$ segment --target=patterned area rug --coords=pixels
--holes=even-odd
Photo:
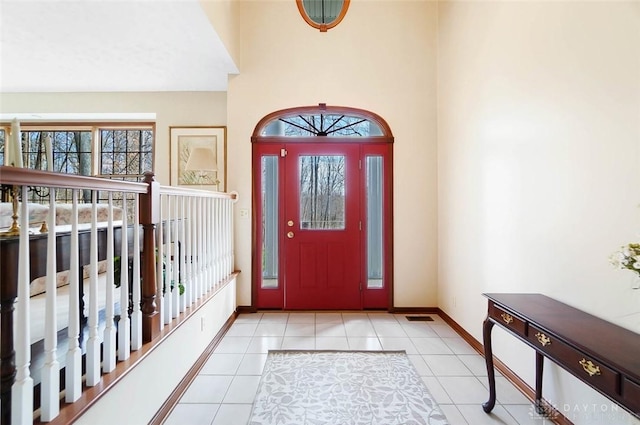
[[[448,425],[447,421],[404,351],[400,352],[308,351],[270,351],[253,406],[250,425],[411,425],[415,424]]]

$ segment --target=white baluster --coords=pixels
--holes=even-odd
[[[192,266],[193,268],[193,254],[192,245],[193,241],[192,236],[193,227],[192,214],[192,202],[193,196],[186,197],[185,214],[185,254],[186,258],[184,283],[185,289],[184,299],[187,306],[191,306],[194,302],[194,283]]]
[[[227,236],[228,261],[227,268],[227,276],[234,272],[234,258],[233,229],[234,225],[233,204],[232,200],[228,199],[227,198],[226,202],[228,213]]]
[[[222,237],[222,220],[223,216],[221,207],[220,198],[214,199],[215,213],[214,218],[214,223],[216,231],[214,233],[215,264],[215,276],[214,281],[217,287],[219,284],[221,279],[222,259],[222,247],[221,243]]]
[[[212,198],[211,201],[212,217],[211,224],[212,229],[211,234],[211,247],[212,269],[212,284],[215,289],[218,284],[218,249],[217,242],[219,235],[219,225],[218,198]]]
[[[198,231],[199,231],[197,218],[198,216],[198,212],[197,197],[193,196],[190,200],[191,207],[190,218],[191,224],[190,228],[192,233],[191,240],[191,267],[190,271],[192,278],[192,289],[193,293],[192,297],[192,301],[195,302],[200,298],[200,289],[198,273],[198,258],[200,254],[198,248]]]
[[[79,399],[82,392],[82,374],[81,351],[79,344],[79,330],[80,312],[79,308],[80,300],[80,286],[82,278],[79,263],[78,220],[78,190],[72,190],[72,205],[70,246],[69,297],[68,340],[68,350],[66,355],[65,376],[65,402],[72,403]]]
[[[179,250],[180,246],[179,237],[179,196],[174,196],[173,213],[173,233],[172,258],[171,262],[172,266],[172,277],[171,286],[167,288],[168,293],[170,291],[172,310],[172,318],[178,317],[179,313],[179,287],[178,289],[179,281]]]
[[[212,266],[212,283],[214,288],[216,288],[218,283],[217,275],[218,261],[217,262],[218,253],[217,240],[219,236],[218,225],[219,217],[217,209],[217,198],[212,198],[211,201],[212,214],[211,217],[211,225],[212,229],[211,234],[211,244]]]
[[[204,249],[203,244],[203,235],[204,233],[203,228],[204,224],[203,222],[204,210],[203,212],[204,206],[203,199],[199,197],[197,200],[197,206],[196,211],[197,217],[196,222],[196,226],[198,230],[197,237],[197,270],[198,288],[199,298],[203,297],[206,291],[205,286],[205,282],[203,274]]]
[[[164,206],[166,202],[166,196],[161,196],[159,217],[160,215],[160,223],[157,229],[157,233],[156,269],[156,296],[159,316],[160,328],[164,327],[165,310],[163,289],[164,283],[164,273],[163,269],[164,259],[164,241],[165,223],[166,219],[163,217],[165,209]]]
[[[181,248],[179,251],[179,278],[177,283],[176,281],[176,290],[178,291],[179,305],[179,312],[185,312],[186,308],[186,302],[187,294],[180,295],[180,291],[179,286],[182,284],[186,291],[187,280],[186,278],[187,274],[186,267],[186,250],[187,246],[186,235],[186,207],[185,203],[187,198],[183,196],[179,197],[180,221],[180,234]]]
[[[220,281],[227,277],[227,244],[226,246],[228,228],[227,217],[226,199],[220,199],[221,219],[221,229],[220,248],[221,260]]]
[[[33,381],[29,371],[31,357],[30,344],[30,271],[29,236],[28,187],[24,185],[21,189],[21,203],[19,219],[21,229],[19,239],[18,282],[17,304],[15,314],[16,322],[14,338],[16,369],[16,378],[11,390],[11,425],[25,425],[33,423]]]
[[[172,275],[172,262],[170,258],[172,252],[171,247],[172,235],[171,231],[172,227],[172,214],[171,203],[174,197],[169,195],[167,198],[167,203],[166,236],[165,257],[163,257],[164,264],[163,289],[163,300],[165,308],[164,311],[164,323],[168,325],[171,321],[172,315],[171,279]]]
[[[227,253],[228,255],[227,246],[227,237],[228,221],[227,212],[226,199],[220,199],[221,217],[220,221],[221,223],[220,253],[221,255],[221,265],[220,280],[226,278],[227,274]]]
[[[220,212],[219,215],[220,237],[218,238],[220,262],[219,260],[219,281],[221,282],[226,276],[226,234],[226,210],[225,199],[221,198],[218,199]]]
[[[221,233],[219,241],[220,251],[220,272],[219,277],[221,282],[226,276],[226,257],[227,253],[226,246],[227,216],[226,204],[225,199],[219,199],[220,207],[220,220]]]
[[[221,224],[220,220],[221,216],[219,206],[219,199],[217,198],[212,199],[213,219],[212,226],[213,224],[212,241],[213,267],[213,282],[215,288],[219,282],[220,258],[220,248],[219,244]]]
[[[224,218],[223,223],[223,277],[226,278],[229,274],[229,243],[228,245],[230,221],[228,204],[229,204],[228,200],[224,198],[223,203]]]
[[[214,198],[209,198],[208,201],[209,206],[208,209],[207,221],[208,221],[207,229],[208,229],[207,235],[207,239],[208,265],[208,276],[209,288],[210,292],[216,285],[214,271],[215,262],[214,240],[215,234],[215,219]]]
[[[204,287],[204,293],[209,292],[210,286],[209,263],[208,239],[209,231],[208,227],[209,223],[208,217],[210,213],[209,208],[209,198],[203,198],[202,201],[203,206],[202,227],[202,256],[203,258],[202,271]]]
[[[228,201],[229,207],[229,215],[230,219],[229,232],[229,246],[230,256],[229,273],[233,273],[235,269],[235,256],[234,233],[234,225],[235,227],[234,221],[233,206],[237,201],[237,197],[236,199]]]
[[[57,358],[57,293],[56,276],[57,272],[56,263],[56,227],[55,188],[49,188],[49,203],[47,249],[47,266],[45,302],[45,330],[44,343],[45,363],[41,370],[41,420],[47,422],[59,415],[59,395],[60,391],[59,372],[60,367]]]
[[[216,241],[218,238],[218,230],[216,226],[217,202],[216,198],[211,198],[211,209],[212,213],[209,219],[209,224],[211,231],[209,235],[209,246],[211,247],[209,251],[211,259],[211,282],[212,288],[218,287],[218,278],[216,269],[217,261],[217,245]]]
[[[206,266],[205,271],[206,275],[207,291],[211,291],[213,287],[213,275],[212,270],[213,266],[211,244],[211,237],[213,232],[213,228],[211,219],[213,216],[212,199],[207,197],[204,201],[206,206],[205,213],[205,224],[206,232],[204,236]]]
[[[230,274],[231,253],[229,241],[229,234],[231,230],[231,217],[232,211],[230,207],[231,203],[228,199],[225,199],[223,204],[225,213],[224,222],[224,271],[223,276],[226,278]]]
[[[120,298],[120,319],[118,323],[118,359],[121,361],[128,359],[130,354],[130,322],[128,314],[129,300],[128,260],[128,213],[126,196],[123,192],[122,203],[122,221],[121,254],[121,271]]]
[[[89,336],[87,343],[86,366],[86,386],[91,387],[97,385],[101,379],[100,370],[100,342],[98,334],[98,244],[97,221],[97,201],[98,191],[93,190],[92,195],[91,226],[90,251],[90,275],[88,316]]]
[[[142,344],[142,315],[140,307],[141,295],[140,251],[140,235],[139,212],[139,201],[138,194],[135,194],[134,201],[134,227],[133,235],[134,239],[133,244],[133,271],[132,294],[133,310],[131,316],[131,349],[135,351],[141,348]]]
[[[116,331],[114,324],[115,307],[114,290],[115,281],[114,276],[114,238],[113,215],[113,197],[112,192],[108,192],[107,243],[107,249],[106,262],[107,268],[106,272],[105,303],[105,327],[103,337],[103,356],[102,369],[104,373],[109,373],[115,369],[116,361]],[[127,266],[126,257],[120,255],[120,268],[121,274],[126,273]]]

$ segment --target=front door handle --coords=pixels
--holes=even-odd
[[[287,237],[290,239],[294,237],[294,232],[290,231],[287,233]]]

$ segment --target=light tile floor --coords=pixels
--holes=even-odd
[[[527,424],[550,425],[550,421],[536,416],[529,401],[497,372],[497,404],[490,415],[483,412],[481,405],[488,397],[486,371],[483,357],[479,355],[451,328],[438,315],[430,315],[434,322],[410,322],[402,315],[375,312],[307,313],[264,312],[252,314],[243,314],[238,317],[165,422],[168,425],[244,425],[248,423],[252,405],[269,349],[402,350],[406,351],[425,383],[452,425],[473,425],[496,424],[519,425]]]

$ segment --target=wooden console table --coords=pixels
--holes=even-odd
[[[482,294],[488,298],[488,314],[483,326],[483,338],[490,393],[489,400],[482,405],[485,412],[491,412],[496,402],[495,380],[491,339],[492,327],[497,324],[536,350],[536,364],[535,403],[538,409],[542,409],[542,377],[544,356],[553,361],[573,375],[624,408],[636,417],[640,418],[640,335],[548,297],[540,294]]]

